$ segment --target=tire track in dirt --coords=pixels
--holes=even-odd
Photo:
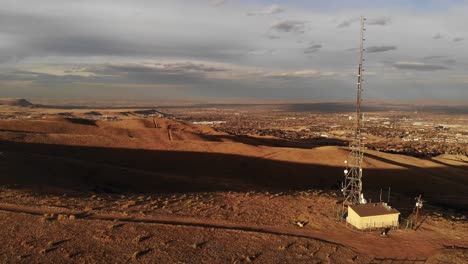
[[[15,213],[21,213],[40,216],[55,214],[56,218],[61,214],[68,215],[74,215],[76,219],[80,219],[86,221],[117,221],[125,223],[159,224],[163,225],[192,227],[245,232],[309,239],[320,242],[339,247],[347,248],[356,252],[360,252],[369,256],[380,257],[398,257],[403,258],[408,257],[417,258],[422,257],[426,258],[436,254],[439,250],[443,249],[443,245],[453,245],[466,247],[465,243],[458,241],[445,239],[431,242],[429,238],[424,242],[419,239],[413,238],[414,234],[409,237],[393,237],[384,239],[374,236],[370,233],[361,233],[356,231],[342,230],[315,230],[286,227],[263,226],[244,223],[237,223],[224,221],[175,216],[128,217],[116,214],[97,214],[85,211],[60,210],[56,208],[39,208],[12,204],[0,203],[0,211],[5,211]],[[399,252],[398,256],[389,256],[387,252]],[[418,248],[411,246],[416,240],[419,244]]]
[[[136,223],[159,224],[177,226],[184,226],[206,228],[212,228],[224,230],[249,232],[292,237],[310,239],[336,246],[351,248],[352,250],[357,250],[353,248],[324,238],[319,235],[314,235],[309,231],[288,229],[288,228],[265,227],[261,226],[235,223],[222,221],[216,221],[216,222],[203,219],[181,217],[155,216],[146,218],[138,217],[125,217],[109,214],[95,214],[84,212],[61,211],[43,208],[38,208],[9,204],[0,204],[0,211],[5,211],[15,213],[20,213],[34,215],[59,214],[74,215],[79,219],[87,220],[116,221],[132,223]]]

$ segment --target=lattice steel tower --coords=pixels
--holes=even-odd
[[[362,193],[362,173],[363,151],[363,144],[361,135],[362,121],[363,118],[361,110],[362,95],[363,69],[363,60],[364,44],[365,18],[361,16],[360,23],[361,21],[360,40],[357,86],[356,111],[354,119],[354,133],[352,142],[350,144],[351,153],[350,153],[347,161],[345,161],[347,167],[344,171],[345,175],[345,179],[342,187],[342,191],[344,196],[343,209],[348,205],[366,203]],[[345,211],[343,213],[344,216]]]

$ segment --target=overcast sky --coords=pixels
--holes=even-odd
[[[468,1],[460,0],[387,0],[379,1],[335,0],[321,1],[299,0],[278,1],[254,0],[72,0],[0,0],[0,97],[17,97],[59,100],[193,100],[201,101],[278,100],[352,100],[355,93],[359,38],[359,17],[362,13],[367,18],[364,93],[366,100],[468,101]]]

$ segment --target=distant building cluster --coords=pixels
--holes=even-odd
[[[232,108],[228,107],[187,109],[188,108],[170,109],[164,109],[184,120],[197,124],[210,125],[222,131],[235,135],[246,135],[271,136],[289,140],[298,141],[314,142],[318,145],[347,145],[352,136],[352,128],[355,116],[351,113],[303,112],[283,110],[280,106],[245,107]],[[384,111],[378,112],[364,113],[364,119],[363,136],[366,148],[386,152],[403,154],[418,157],[430,157],[443,154],[468,155],[468,116],[461,114],[441,114]]]

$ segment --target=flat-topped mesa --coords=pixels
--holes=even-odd
[[[0,105],[15,106],[19,106],[23,107],[32,106],[33,104],[26,100],[27,99],[17,98],[0,98]]]

